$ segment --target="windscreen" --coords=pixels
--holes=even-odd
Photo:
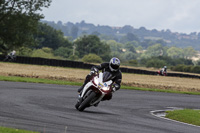
[[[113,75],[109,72],[104,72],[103,75],[103,82],[107,82],[107,81],[111,80],[112,76]]]

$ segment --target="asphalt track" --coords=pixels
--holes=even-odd
[[[165,109],[168,107],[191,108],[195,109],[200,108],[200,96],[196,95],[177,94],[156,92],[152,92],[129,90],[120,90],[114,94],[113,99],[109,101],[101,102],[98,107],[91,107],[82,112],[77,111],[74,106],[77,100],[77,86],[52,85],[46,84],[24,83],[0,81],[0,126],[11,127],[47,133],[98,133],[200,133],[200,128],[167,120],[156,117],[150,114],[150,111]]]

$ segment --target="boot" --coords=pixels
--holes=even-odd
[[[85,86],[81,86],[78,90],[78,93],[81,93],[84,87]]]
[[[87,75],[83,85],[78,89],[78,93],[81,93],[84,87],[90,80],[90,75]]]
[[[97,103],[93,105],[95,106],[96,108],[98,106],[100,102]]]

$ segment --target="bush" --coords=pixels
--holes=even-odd
[[[176,66],[180,64],[187,65],[193,65],[193,64],[192,60],[181,58],[172,59],[171,57],[163,56],[157,56],[159,57],[144,58],[141,59],[140,62],[141,65],[146,65],[146,63],[150,60],[160,60],[164,61],[166,66]]]
[[[175,71],[186,72],[196,73],[200,73],[200,66],[196,66],[186,65],[176,65],[178,66],[171,67],[171,70]]]
[[[189,65],[190,66],[186,65],[183,67],[183,72],[192,72],[192,70],[193,66]]]
[[[82,59],[83,62],[94,63],[101,63],[102,62],[102,58],[95,54],[87,54],[89,55],[85,55]]]
[[[54,56],[53,51],[51,48],[41,48],[43,49],[39,49],[33,50],[31,57],[39,57],[43,58],[56,59],[62,59],[62,58],[58,56]]]
[[[160,68],[166,65],[166,62],[162,60],[157,60],[153,59],[146,62],[146,67],[151,67]]]
[[[76,55],[73,55],[69,56],[69,59],[75,61],[73,60],[78,60],[80,58]]]
[[[200,60],[198,60],[197,63],[197,65],[200,65]]]
[[[68,47],[60,47],[54,51],[54,55],[56,56],[60,56],[66,58],[67,58],[72,55],[72,49],[66,48]]]
[[[178,59],[173,59],[172,62],[173,62],[172,65],[176,65],[175,66],[180,64],[189,65],[193,65],[193,64],[192,60],[181,58],[176,58]]]
[[[200,66],[195,66],[192,68],[192,72],[195,73],[200,73]]]
[[[53,50],[52,49],[47,47],[44,47],[40,50],[42,50],[46,53],[48,53],[52,54]]]
[[[33,51],[31,51],[33,50],[27,47],[22,47],[17,51],[17,55],[22,56],[31,56]]]
[[[178,65],[173,67],[172,66],[171,70],[176,71],[184,72],[182,71],[184,71],[184,66],[186,65]]]
[[[138,61],[136,60],[129,60],[129,64],[135,66],[139,65],[138,64]]]

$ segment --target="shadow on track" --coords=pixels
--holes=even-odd
[[[86,113],[95,114],[108,115],[118,115],[110,112],[97,111],[93,111],[85,110],[82,112],[80,113]]]

